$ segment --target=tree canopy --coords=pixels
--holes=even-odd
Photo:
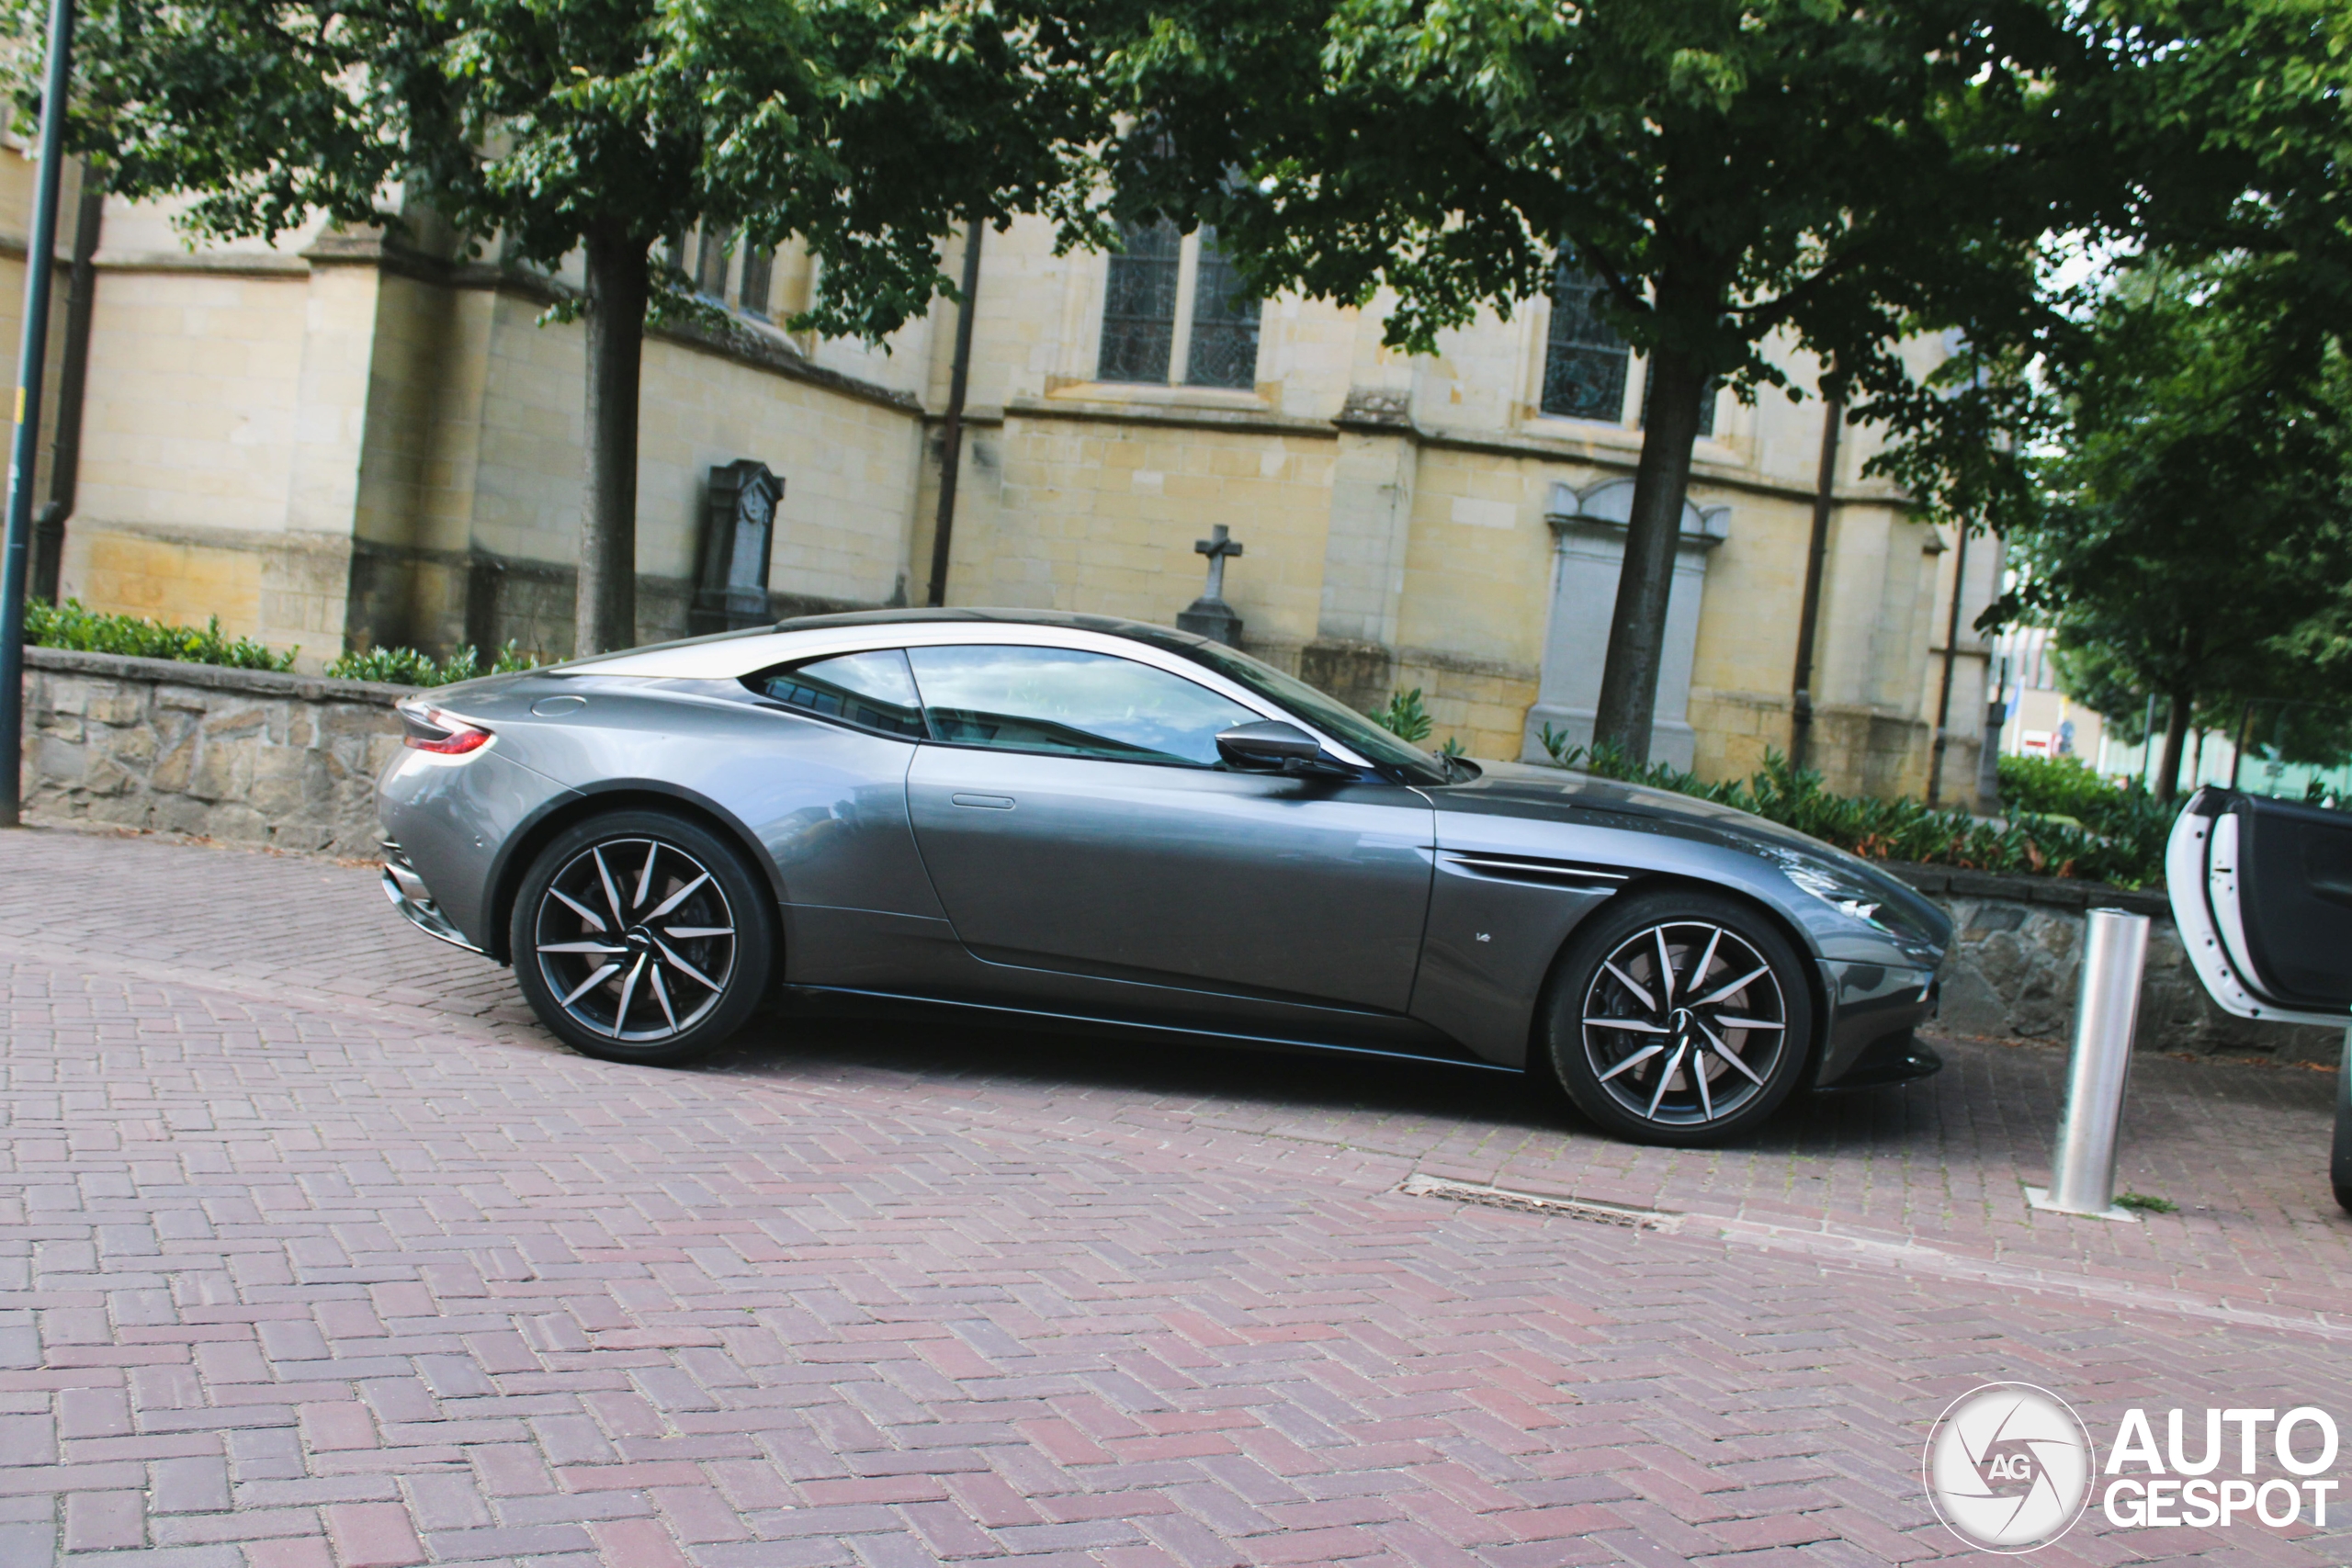
[[[2090,51],[2048,82],[2047,117],[2060,143],[2097,152],[2111,186],[2069,239],[2083,278],[2069,289],[2046,277],[2042,308],[1972,321],[1971,341],[1932,384],[1885,405],[1895,438],[1877,465],[1948,521],[2007,533],[2029,576],[1985,623],[2030,619],[2056,627],[2069,688],[2135,732],[2151,692],[2169,719],[2160,787],[2170,795],[2190,724],[2233,726],[2246,698],[2308,698],[2329,667],[2337,625],[2352,625],[2352,565],[2339,524],[2346,495],[2344,330],[2352,301],[2352,13],[2330,0],[2107,0],[2077,13]]]
[[[2298,649],[2352,575],[2352,403],[2338,351],[2301,319],[2299,289],[2281,290],[2279,265],[2246,261],[2194,267],[2146,265],[2127,274],[2095,306],[2072,356],[2046,367],[2046,423],[2027,461],[2038,483],[2031,506],[2013,509],[2006,518],[2021,579],[1992,613],[1996,620],[2031,619],[2056,628],[2085,699],[2109,710],[2154,694],[2169,717],[2157,789],[2168,798],[2177,780],[2185,734],[2199,706],[2229,714],[2245,698],[2320,698],[2313,661]]]
[[[941,242],[957,224],[1047,212],[1074,238],[1093,237],[1088,151],[1110,128],[1090,72],[1046,9],[1022,0],[972,6],[917,0],[87,0],[71,144],[104,163],[111,190],[133,197],[193,195],[183,221],[198,236],[276,238],[323,216],[343,226],[383,225],[413,241],[421,211],[452,225],[470,249],[499,241],[505,260],[549,267],[584,250],[586,298],[563,303],[589,317],[588,469],[577,634],[582,652],[633,642],[635,454],[639,335],[648,308],[681,299],[649,260],[656,241],[702,222],[763,248],[797,234],[822,261],[821,292],[796,326],[878,339],[953,288],[940,273]],[[40,80],[38,3],[13,0],[19,99]]]
[[[2032,308],[2034,247],[2051,229],[2092,219],[2103,186],[2077,156],[2059,155],[2038,117],[2041,76],[2082,69],[2087,45],[2039,0],[1903,0],[1861,10],[1790,0],[1566,6],[1507,0],[1138,0],[1114,58],[1138,117],[1116,160],[1123,203],[1208,221],[1261,292],[1284,288],[1359,302],[1393,289],[1388,341],[1426,351],[1442,330],[1546,294],[1562,262],[1605,281],[1604,314],[1650,362],[1645,442],[1601,700],[1599,738],[1641,758],[1647,750],[1673,546],[1702,399],[1719,378],[1749,389],[1786,379],[1773,341],[1818,355],[1834,390],[1897,394],[1911,381],[1897,346],[1920,328]]]

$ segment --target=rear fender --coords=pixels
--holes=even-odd
[[[670,811],[697,821],[737,847],[759,874],[769,893],[774,911],[780,913],[786,906],[785,888],[775,863],[750,829],[722,806],[697,792],[663,781],[639,778],[612,780],[548,802],[502,844],[493,863],[481,946],[500,963],[512,963],[509,931],[513,908],[523,878],[544,847],[572,824],[606,812],[636,808]]]

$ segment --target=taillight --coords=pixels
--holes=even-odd
[[[403,742],[407,747],[436,754],[460,755],[471,752],[489,743],[492,732],[433,706],[403,702],[396,707],[404,728]]]

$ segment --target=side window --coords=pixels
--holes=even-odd
[[[1214,739],[1219,731],[1262,716],[1190,681],[1131,660],[1069,649],[1002,646],[950,646],[909,649],[933,736],[939,741],[1133,761],[1213,766],[1219,761]]]
[[[838,656],[752,677],[748,682],[770,698],[801,711],[893,737],[922,739],[926,733],[916,689],[902,651],[888,649]]]

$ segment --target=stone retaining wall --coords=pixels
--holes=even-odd
[[[26,800],[34,811],[56,817],[351,856],[372,856],[377,845],[372,784],[399,743],[400,726],[390,706],[410,688],[43,649],[28,649]],[[2075,882],[1996,876],[1928,865],[1891,867],[1954,914],[1960,942],[1946,975],[1940,1028],[1982,1037],[2064,1040],[2072,1021],[2084,909],[2095,904],[2132,908],[2155,916],[2139,1035],[2143,1049],[2255,1054],[2290,1060],[2333,1060],[2343,1043],[2337,1032],[2250,1022],[2223,1014],[2202,991],[2174,932],[2164,897]]]
[[[1958,944],[1945,972],[1939,1029],[1963,1035],[2065,1041],[2072,1028],[2086,909],[2095,907],[2119,908],[2152,916],[2151,938],[2136,1041],[2141,1050],[2261,1055],[2290,1061],[2335,1061],[2344,1047],[2343,1031],[2244,1021],[2222,1011],[2202,988],[2179,942],[2164,896],[2058,879],[1998,876],[1934,866],[1897,865],[1889,867],[1953,915]]]
[[[25,801],[29,810],[55,818],[205,836],[217,840],[367,857],[378,850],[373,783],[399,745],[401,726],[390,707],[410,687],[35,648],[27,649]]]

